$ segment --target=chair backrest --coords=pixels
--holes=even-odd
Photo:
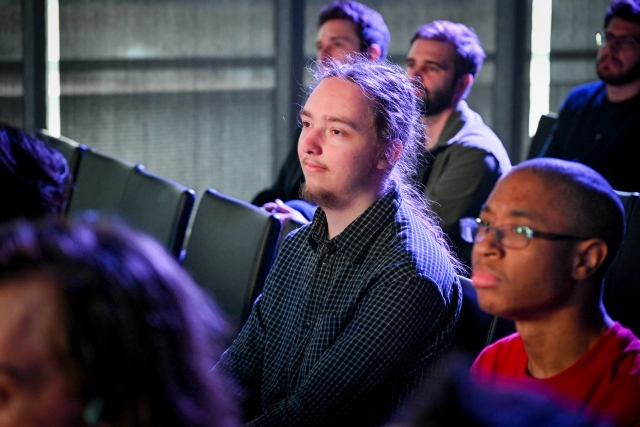
[[[462,350],[474,357],[478,355],[483,348],[501,338],[515,331],[515,326],[513,321],[489,314],[481,310],[478,304],[477,295],[476,291],[470,279],[462,276],[458,276],[462,289],[463,296],[462,305],[457,327],[458,344]]]
[[[488,335],[487,334],[486,341],[486,345],[489,345],[504,337],[516,332],[515,322],[512,320],[497,316],[493,316]]]
[[[282,226],[281,234],[280,238],[279,245],[281,245],[285,237],[291,232],[298,228],[303,226],[304,224],[301,223],[294,220],[287,220]]]
[[[488,336],[493,318],[493,316],[482,311],[478,305],[477,295],[471,281],[466,277],[458,276],[462,289],[463,300],[457,326],[459,343],[462,349],[474,357],[486,346]]]
[[[68,210],[70,214],[78,213],[88,210],[94,210],[112,212],[116,211],[127,186],[128,181],[135,169],[135,164],[104,154],[92,149],[86,149],[83,154],[77,172],[75,184],[75,189],[72,194]]]
[[[200,200],[186,247],[186,253],[183,265],[192,275],[197,282],[212,294],[235,328],[239,330],[248,317],[253,303],[262,290],[263,285],[274,258],[281,230],[281,224],[278,218],[252,205],[208,189]]]
[[[70,208],[70,201],[74,192],[77,174],[80,162],[83,154],[87,149],[87,147],[72,140],[61,136],[57,137],[52,136],[46,129],[36,130],[36,136],[53,148],[59,151],[66,158],[69,168],[69,172],[71,176],[66,193],[67,195],[67,201],[66,212],[68,212]]]
[[[191,212],[195,202],[195,192],[180,184],[152,174],[145,171],[143,165],[137,165],[127,181],[126,187],[117,207],[120,214],[129,224],[154,237],[167,248],[174,257],[178,258],[182,249]]]
[[[640,336],[640,193],[618,193],[624,203],[627,222],[627,227],[623,243],[616,257],[613,261],[605,277],[603,297],[605,307],[609,315],[626,327],[632,329],[636,336]]]
[[[36,131],[36,135],[52,147],[60,151],[67,161],[72,178],[74,182],[82,156],[87,147],[63,136],[55,137],[50,134],[46,129],[40,129]]]
[[[531,159],[537,157],[544,145],[546,141],[551,134],[558,117],[557,113],[550,112],[541,116],[535,133],[531,140],[527,159]]]
[[[640,200],[640,193],[636,192],[617,191],[616,189],[616,193],[619,197],[623,205],[625,212],[625,219],[628,224],[634,212],[635,208],[637,204]]]

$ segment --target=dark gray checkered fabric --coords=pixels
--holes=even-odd
[[[452,266],[441,248],[400,199],[396,192],[392,192],[376,202],[337,236],[328,241],[326,218],[322,209],[318,210],[311,224],[292,233],[285,240],[269,276],[263,293],[254,305],[250,318],[237,339],[223,356],[219,366],[233,374],[252,396],[260,400],[261,413],[248,426],[310,426],[323,425],[376,426],[382,424],[403,399],[407,398],[429,374],[434,359],[450,346],[452,330],[458,316],[461,299],[461,291]]]

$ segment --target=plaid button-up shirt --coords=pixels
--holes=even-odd
[[[263,293],[254,305],[250,318],[237,339],[223,356],[219,367],[229,371],[252,396],[260,399],[261,413],[248,424],[252,426],[306,426],[325,425],[375,426],[385,422],[398,404],[416,390],[428,374],[434,359],[448,349],[461,302],[461,291],[452,266],[444,252],[432,236],[402,202],[397,192],[393,191],[377,201],[338,235],[328,240],[325,213],[319,208],[312,223],[290,234],[285,240],[267,280]]]

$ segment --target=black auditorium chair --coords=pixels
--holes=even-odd
[[[56,137],[52,135],[45,129],[36,130],[36,136],[47,143],[47,144],[61,152],[68,162],[70,172],[74,180],[77,173],[78,167],[82,157],[83,152],[87,149],[87,147],[63,136]]]
[[[167,248],[174,257],[178,258],[183,246],[187,227],[195,200],[195,192],[180,184],[145,171],[143,165],[137,165],[128,179],[123,195],[118,204],[118,212],[129,224],[154,237]]]
[[[83,153],[77,171],[74,190],[68,208],[68,213],[74,215],[89,210],[96,210],[102,212],[116,213],[120,202],[127,186],[128,181],[135,169],[135,164],[102,153],[93,149],[86,149]]]
[[[619,197],[624,207],[625,213],[625,218],[627,223],[629,222],[634,211],[636,205],[640,199],[640,193],[636,192],[617,191],[616,189],[616,193]]]
[[[277,217],[249,204],[222,194],[212,189],[208,189],[200,200],[187,243],[183,265],[192,275],[197,282],[212,294],[234,328],[234,332],[238,332],[248,317],[253,303],[262,290],[263,285],[274,258],[281,230],[281,223]]]
[[[474,357],[476,357],[482,349],[488,345],[509,334],[515,332],[515,325],[513,321],[502,318],[483,312],[480,308],[478,304],[476,291],[472,284],[471,280],[462,276],[458,276],[462,289],[463,297],[461,310],[457,326],[457,332],[459,349]]]
[[[553,112],[541,115],[536,132],[532,138],[527,158],[529,159],[537,157],[544,146],[546,141],[553,131],[553,130],[558,118],[558,114]]]
[[[287,221],[283,223],[282,228],[280,239],[280,245],[281,245],[287,235],[298,228],[299,228],[305,224],[292,220],[287,220]]]
[[[627,223],[627,227],[623,243],[616,257],[613,261],[605,277],[604,293],[603,297],[605,307],[609,315],[626,327],[632,329],[636,336],[640,336],[640,208],[640,193],[617,192],[624,204]]]
[[[87,148],[87,147],[63,136],[57,137],[53,136],[45,129],[36,130],[36,136],[52,147],[58,150],[64,156],[67,161],[71,178],[67,192],[67,200],[70,200],[73,194],[79,165],[83,154]],[[69,209],[69,204],[67,204],[67,212]]]

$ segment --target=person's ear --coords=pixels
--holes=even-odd
[[[377,44],[373,43],[367,48],[366,53],[369,59],[373,61],[375,61],[381,59],[382,51],[381,47]]]
[[[606,258],[608,253],[608,248],[606,244],[603,240],[597,238],[593,238],[578,243],[574,248],[574,253],[572,269],[572,277],[577,280],[586,280],[600,267]]]
[[[378,159],[377,169],[386,169],[394,165],[399,158],[401,154],[403,149],[401,141],[396,139],[392,141],[383,148],[380,152]]]
[[[456,86],[454,92],[454,97],[456,105],[460,101],[467,90],[474,82],[474,78],[472,74],[466,73],[459,77],[456,83]]]

